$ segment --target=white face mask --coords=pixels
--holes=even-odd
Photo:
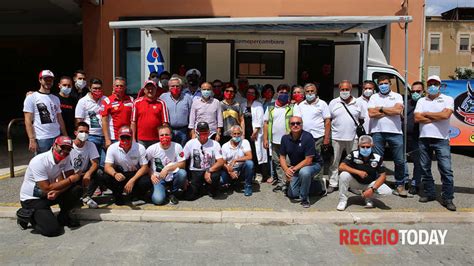
[[[77,138],[81,141],[83,142],[87,140],[88,138],[88,133],[83,132],[79,132],[77,135]]]
[[[350,96],[350,92],[348,91],[341,91],[340,93],[340,97],[344,100],[348,99]]]
[[[87,84],[88,83],[84,80],[77,80],[75,83],[76,87],[81,88],[79,89],[83,89]]]
[[[368,98],[370,98],[373,94],[373,90],[369,89],[367,89],[363,91],[363,95]]]

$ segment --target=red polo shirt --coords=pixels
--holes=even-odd
[[[111,140],[118,140],[118,131],[121,127],[125,125],[130,126],[133,106],[133,98],[127,95],[124,96],[122,100],[117,99],[116,95],[112,93],[112,95],[104,99],[102,103],[102,109],[100,113],[102,117],[108,116],[109,120],[109,124],[110,136]]]
[[[138,140],[147,141],[158,141],[159,139],[157,128],[165,123],[169,123],[168,113],[165,102],[159,99],[155,99],[153,100],[146,97],[140,97],[135,101],[134,106],[132,117],[132,121],[136,123],[137,136]]]

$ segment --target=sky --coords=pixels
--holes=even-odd
[[[426,12],[426,16],[438,16],[442,13],[456,7],[474,7],[474,0],[426,0],[425,4]]]

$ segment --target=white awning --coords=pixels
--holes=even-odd
[[[404,23],[413,21],[411,16],[315,16],[311,17],[254,17],[232,18],[215,18],[181,19],[149,20],[123,21],[109,21],[109,27],[113,29],[138,28],[148,30],[159,30],[167,33],[176,32],[199,32],[248,33],[256,32],[261,33],[267,32],[292,33],[301,33],[306,32],[313,33],[322,32],[326,33],[365,32],[392,23]]]

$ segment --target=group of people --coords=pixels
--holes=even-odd
[[[360,195],[366,200],[366,207],[373,207],[372,197],[392,192],[385,184],[384,153],[387,143],[390,148],[395,165],[396,186],[393,193],[401,197],[420,193],[421,183],[423,188],[419,201],[426,202],[436,200],[433,177],[431,171],[431,154],[435,150],[442,181],[442,204],[449,210],[456,210],[453,201],[453,183],[448,136],[449,118],[453,110],[453,99],[440,93],[441,81],[436,75],[428,78],[426,92],[422,82],[412,84],[409,103],[404,103],[401,95],[390,89],[390,77],[380,76],[376,83],[366,80],[362,85],[362,95],[357,98],[353,96],[353,86],[347,79],[339,83],[339,96],[327,103],[318,97],[318,85],[311,83],[300,86],[279,85],[276,89],[270,84],[263,86],[250,85],[246,78],[239,79],[237,86],[217,80],[202,83],[200,70],[190,68],[183,77],[167,73],[151,73],[135,99],[127,94],[126,80],[122,77],[115,77],[111,96],[104,96],[102,80],[93,77],[87,84],[85,72],[77,71],[72,78],[64,76],[59,79],[57,96],[52,94],[55,75],[47,69],[39,73],[40,90],[27,93],[23,108],[30,151],[37,153],[26,171],[20,194],[21,208],[18,213],[18,223],[25,229],[30,221],[41,234],[51,236],[59,234],[61,226],[76,226],[77,222],[68,215],[80,200],[91,208],[99,207],[92,197],[107,188],[111,190],[117,205],[126,204],[129,199],[136,198],[159,205],[169,203],[178,204],[179,200],[194,200],[206,194],[214,198],[224,189],[234,188],[251,197],[253,191],[252,185],[255,181],[274,185],[273,192],[280,191],[306,208],[310,207],[309,195],[324,195],[339,190],[337,210],[344,211],[350,191]],[[402,119],[408,119],[408,148],[415,164],[411,180],[403,153]],[[329,158],[328,186],[323,176],[324,158]],[[61,210],[57,218],[53,215],[50,206],[58,202]],[[404,114],[404,104],[408,104],[408,113]]]

